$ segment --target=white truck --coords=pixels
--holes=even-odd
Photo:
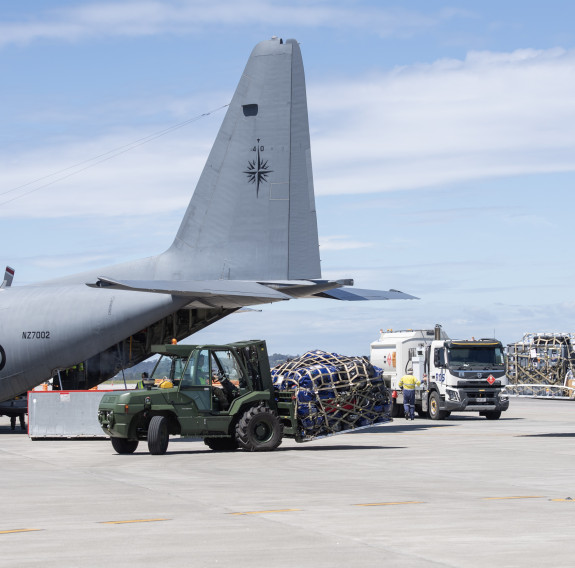
[[[508,409],[509,401],[503,390],[507,384],[503,347],[500,341],[494,339],[450,340],[439,324],[428,330],[381,331],[380,338],[371,344],[370,363],[383,369],[383,377],[393,396],[392,417],[403,416],[403,398],[397,383],[404,374],[414,374],[422,383],[416,390],[416,410],[419,416],[439,420],[446,418],[454,411],[475,411],[490,420],[498,420],[502,412]]]

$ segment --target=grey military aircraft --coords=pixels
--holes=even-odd
[[[300,298],[331,298],[339,300],[381,300],[414,298],[396,290],[378,291],[353,288],[353,281],[329,281],[321,278],[304,70],[298,42],[274,38],[257,44],[251,54],[172,245],[162,254],[32,285],[11,287],[14,271],[8,267],[0,291],[0,401],[10,399],[53,377],[60,388],[89,388],[148,358],[151,345],[183,339],[243,307]]]

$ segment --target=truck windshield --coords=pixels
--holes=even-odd
[[[454,345],[447,349],[448,366],[459,370],[466,369],[480,369],[485,370],[503,368],[504,364],[503,352],[501,346],[456,346]]]

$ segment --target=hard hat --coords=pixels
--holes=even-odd
[[[173,384],[170,380],[166,379],[160,384],[160,388],[168,389],[169,388],[173,388],[174,385]]]

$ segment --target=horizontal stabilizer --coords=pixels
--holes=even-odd
[[[133,280],[115,280],[99,276],[97,284],[88,284],[88,286],[133,291],[167,294],[177,296],[195,298],[225,296],[231,296],[257,298],[266,301],[289,300],[291,297],[268,287],[251,281],[225,280],[188,281],[151,280],[147,281]]]
[[[342,287],[322,292],[316,295],[318,297],[325,297],[345,301],[357,301],[380,300],[418,299],[417,297],[395,290],[383,291],[379,290],[357,289],[349,287]]]

